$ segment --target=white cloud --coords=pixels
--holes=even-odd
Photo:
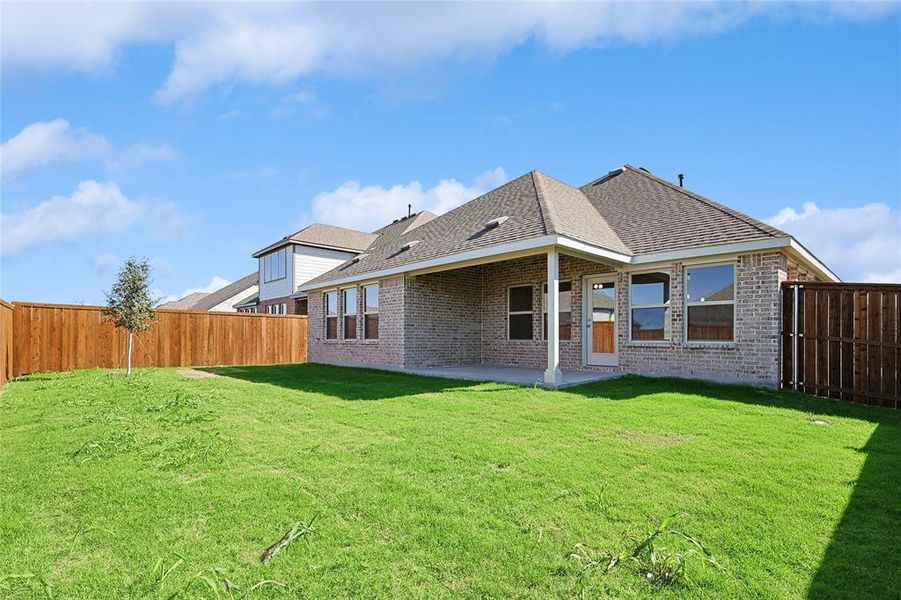
[[[388,188],[380,186],[361,186],[357,181],[347,181],[332,191],[317,194],[313,199],[311,213],[305,216],[304,220],[331,224],[367,231],[375,229],[407,214],[407,205],[411,204],[414,212],[428,210],[438,214],[444,213],[506,182],[508,178],[503,168],[498,167],[480,175],[469,187],[454,179],[444,179],[431,188],[424,189],[419,181],[395,185]]]
[[[91,160],[112,154],[111,146],[106,137],[83,128],[73,129],[67,120],[59,118],[52,121],[32,123],[4,143],[0,149],[0,177],[4,182],[22,173],[54,162]],[[175,149],[161,141],[142,141],[128,147],[108,159],[105,165],[111,170],[116,171],[134,168],[148,162],[171,160],[177,157]]]
[[[168,302],[177,300],[194,293],[211,293],[231,283],[232,282],[220,276],[214,275],[206,286],[185,289],[180,295],[166,294],[157,289],[152,290],[152,294],[158,298],[158,303]]]
[[[0,176],[4,181],[20,173],[52,162],[85,160],[95,158],[108,152],[109,144],[104,136],[82,129],[72,129],[64,118],[46,122],[36,122],[27,126],[16,135],[2,144],[0,148]]]
[[[70,196],[54,196],[38,205],[15,213],[0,213],[0,255],[7,257],[15,255],[33,246],[77,240],[87,237],[121,232],[135,226],[139,221],[143,220],[156,226],[177,225],[178,217],[171,203],[151,204],[130,201],[113,182],[83,181]]]
[[[107,164],[111,170],[124,170],[134,168],[148,162],[156,162],[172,160],[177,157],[177,152],[170,145],[160,142],[143,141],[132,145],[126,148]]]
[[[793,206],[784,208],[768,220],[770,224],[790,233],[845,280],[871,282],[901,282],[901,211],[882,203],[873,203],[851,208],[822,209],[813,202],[804,203],[799,213]]]
[[[118,260],[116,255],[107,253],[97,256],[93,261],[93,269],[98,275],[102,275],[109,271],[114,266],[115,266]]]
[[[297,112],[299,107],[303,107],[308,114],[316,118],[321,118],[327,116],[329,112],[328,107],[319,101],[315,93],[311,91],[305,90],[287,95],[275,108],[270,111],[270,116],[277,117],[291,116]]]
[[[286,84],[313,73],[367,78],[444,61],[490,60],[533,38],[556,53],[615,42],[642,43],[726,31],[759,17],[816,21],[876,19],[898,9],[896,3],[683,2],[522,3],[515,6],[505,3],[361,3],[349,10],[346,5],[323,3],[109,3],[91,6],[66,3],[42,5],[38,12],[28,3],[5,4],[1,57],[5,68],[64,68],[93,71],[111,68],[120,49],[128,45],[154,43],[175,47],[174,63],[156,98],[165,104],[187,99],[214,85],[238,82],[257,85]]]

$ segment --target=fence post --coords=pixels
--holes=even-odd
[[[797,391],[799,388],[798,365],[799,335],[799,325],[798,321],[799,311],[799,297],[800,285],[794,284],[792,287],[793,300],[792,337],[792,388]]]

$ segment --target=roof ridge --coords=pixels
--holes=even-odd
[[[534,169],[530,173],[541,213],[542,219],[545,225],[546,234],[552,234],[557,232],[558,228],[557,220],[551,209],[546,197],[546,191],[541,181],[542,173]]]
[[[775,237],[785,236],[789,238],[788,234],[776,228],[727,206],[705,197],[657,176],[646,170],[626,164],[623,168],[644,176],[654,181],[662,184],[695,200],[699,201],[708,205],[759,230],[768,235]]]
[[[606,227],[608,232],[621,247],[618,251],[626,250],[631,254],[631,248],[625,243],[606,218],[591,201],[582,189],[571,185],[551,175],[536,171],[542,180],[548,180],[576,194],[579,199],[595,214]],[[556,214],[556,207],[550,209],[555,216],[555,226],[559,219],[559,215]],[[545,181],[542,185],[542,191],[549,195],[546,188],[547,182]],[[555,207],[556,203],[547,202],[549,207]],[[555,233],[559,232],[561,228],[557,227]]]

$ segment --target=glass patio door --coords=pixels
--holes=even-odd
[[[585,335],[582,343],[587,345],[586,352],[586,363],[590,365],[607,365],[614,366],[618,364],[616,341],[616,314],[617,310],[616,293],[616,282],[613,276],[586,277],[586,287],[583,297],[587,299],[583,307],[583,318],[585,326]]]

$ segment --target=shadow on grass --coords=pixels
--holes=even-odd
[[[866,454],[867,458],[854,485],[852,495],[840,521],[833,534],[817,573],[808,590],[808,598],[901,598],[901,553],[897,547],[901,537],[901,427],[881,422],[864,447],[857,450]]]
[[[629,401],[644,396],[673,392],[698,395],[717,400],[797,410],[809,413],[811,417],[844,417],[860,419],[877,425],[864,448],[848,450],[866,453],[866,461],[857,479],[848,505],[832,536],[808,591],[809,598],[879,598],[898,597],[901,556],[896,545],[901,538],[901,411],[806,396],[796,393],[675,378],[624,377],[567,388],[561,392],[599,400]],[[251,382],[273,385],[355,401],[388,399],[402,396],[468,389],[479,392],[507,393],[519,388],[501,384],[486,386],[477,383],[368,369],[306,364],[225,368],[206,368],[202,370]]]
[[[811,419],[819,417],[845,417],[863,420],[877,425],[863,448],[848,448],[866,455],[866,460],[856,480],[848,483],[853,486],[853,491],[843,515],[833,531],[827,548],[808,589],[808,598],[901,598],[901,554],[898,550],[898,543],[901,539],[901,411],[824,398],[812,397],[798,393],[674,378],[627,377],[571,388],[564,390],[591,398],[603,397],[619,401],[633,399],[640,396],[676,392],[701,395],[713,399],[797,410],[809,413]]]
[[[472,388],[481,384],[474,382],[407,374],[393,371],[314,364],[296,364],[292,365],[273,365],[230,367],[203,367],[198,370],[255,383],[274,385],[294,390],[327,395],[350,401],[367,401],[384,400],[398,397]]]

